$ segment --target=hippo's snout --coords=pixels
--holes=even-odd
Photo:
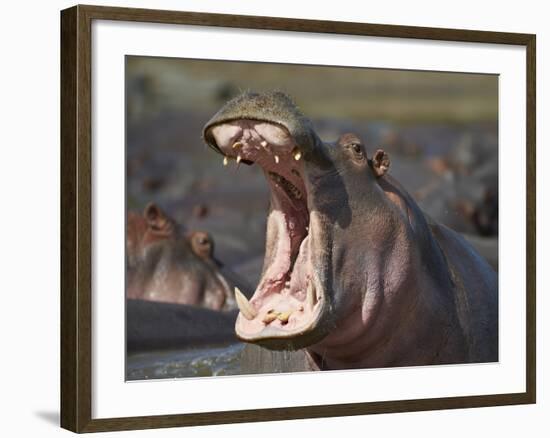
[[[203,138],[208,145],[218,152],[223,153],[219,141],[237,138],[239,129],[243,129],[235,122],[246,120],[256,122],[259,134],[267,136],[266,140],[271,144],[276,145],[287,143],[289,137],[299,146],[302,153],[307,153],[320,141],[313,129],[310,120],[301,113],[290,97],[281,92],[271,92],[262,94],[247,92],[226,103],[211,119],[205,126],[203,132]],[[215,128],[220,125],[225,125],[227,130],[222,138],[216,138],[218,133]]]
[[[309,344],[324,334],[318,323],[327,308],[323,285],[312,268],[311,253],[311,236],[319,231],[316,220],[311,220],[310,215],[306,173],[306,163],[320,141],[312,129],[310,121],[303,116],[287,95],[277,92],[262,94],[246,93],[227,103],[205,126],[204,139],[212,148],[224,155],[224,165],[228,165],[231,160],[236,163],[257,164],[263,169],[271,191],[271,210],[268,218],[265,265],[255,293],[249,302],[243,295],[236,292],[236,301],[241,311],[236,323],[236,334],[244,341],[261,343],[272,348],[299,348]]]

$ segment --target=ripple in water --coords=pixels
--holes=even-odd
[[[126,368],[126,380],[140,380],[214,376],[235,375],[240,373],[240,365],[239,356],[245,344],[239,343],[221,347],[212,347],[196,349],[189,349],[178,351],[152,352],[135,354],[127,357]]]

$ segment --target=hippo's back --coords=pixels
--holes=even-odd
[[[445,256],[455,288],[455,304],[460,323],[467,340],[469,357],[469,362],[491,362],[498,361],[498,277],[496,273],[484,258],[478,254],[470,244],[457,233],[443,225],[431,222],[430,227],[434,236]]]

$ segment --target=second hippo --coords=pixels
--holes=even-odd
[[[129,212],[127,218],[127,297],[131,298],[199,306],[215,310],[228,310],[236,307],[234,296],[234,287],[247,289],[247,284],[241,281],[214,257],[214,244],[211,236],[203,231],[185,232],[182,226],[177,223],[155,204],[151,203],[146,206],[142,214]]]

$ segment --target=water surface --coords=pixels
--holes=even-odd
[[[126,366],[126,380],[139,380],[212,376],[235,375],[240,373],[240,353],[244,347],[244,343],[236,343],[231,345],[167,351],[140,353],[128,355]]]

